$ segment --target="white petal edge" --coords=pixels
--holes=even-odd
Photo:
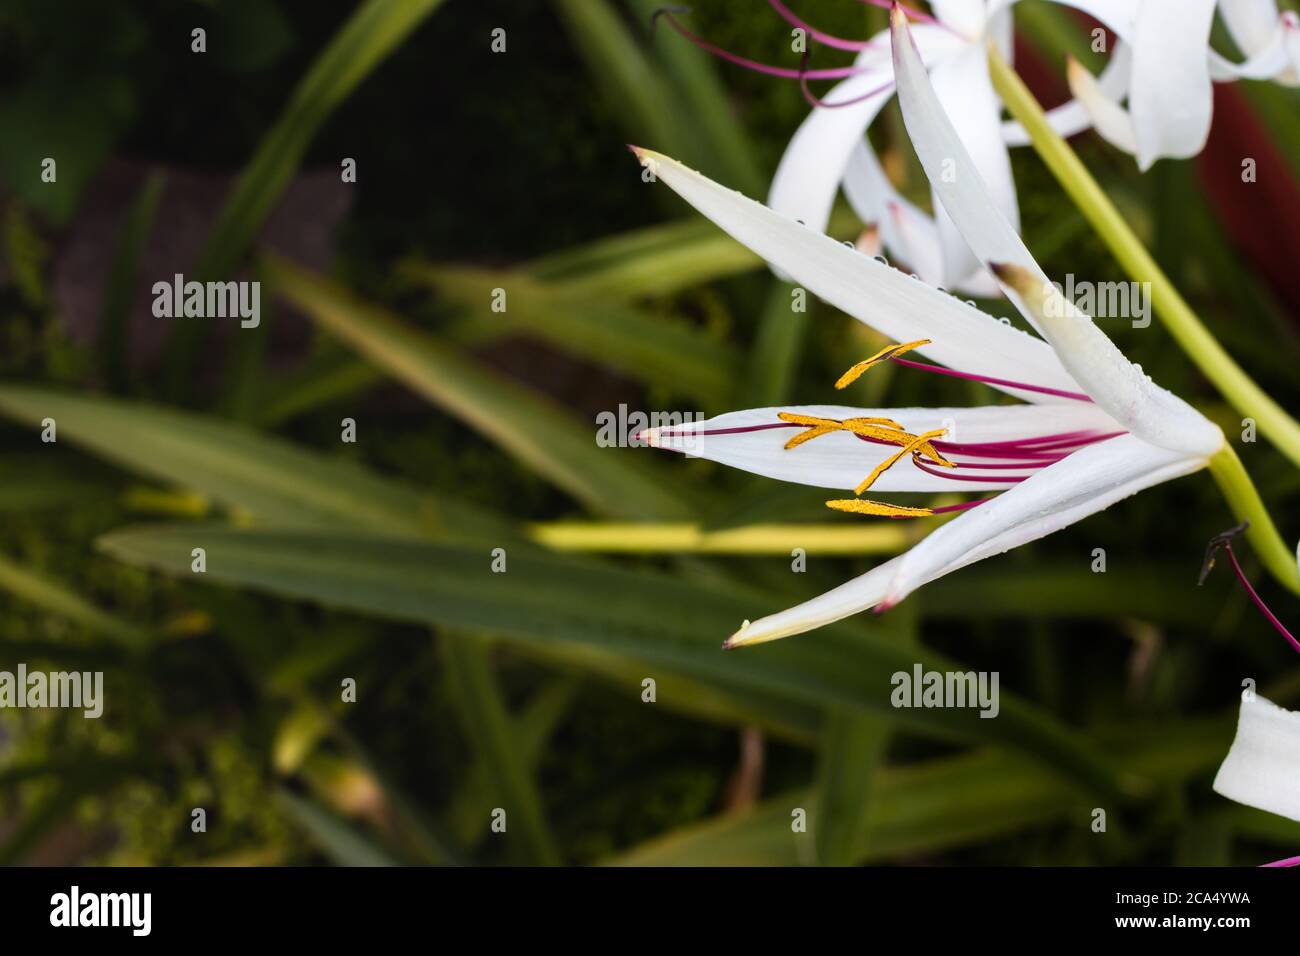
[[[989,502],[968,511],[937,530],[904,555],[883,600],[892,606],[922,585],[948,573],[1053,533],[1140,491],[1205,467],[1208,460],[1153,446],[1130,434],[1083,448],[1059,463],[1052,465]]]
[[[1131,77],[1132,49],[1129,44],[1117,41],[1112,53],[1096,82],[1098,89],[1108,99],[1118,102],[1127,96]],[[1058,135],[1067,138],[1088,129],[1092,121],[1084,105],[1075,98],[1045,113],[1050,126]],[[1030,144],[1028,133],[1017,120],[1008,120],[1002,126],[1004,139],[1010,147],[1026,146]]]
[[[1300,822],[1300,712],[1286,710],[1259,695],[1252,695],[1241,703],[1236,736],[1213,781],[1213,790],[1228,799]]]
[[[980,505],[941,527],[913,549],[832,590],[799,605],[745,625],[728,640],[727,646],[757,644],[802,633],[834,622],[882,604],[895,603],[911,591],[947,573],[1042,536],[1081,519],[1147,487],[1194,471],[1205,464],[1150,446],[1131,436],[1124,436],[1082,450],[986,504]]]
[[[869,443],[843,432],[822,435],[787,451],[783,445],[801,429],[775,426],[764,430],[716,434],[721,431],[780,424],[779,411],[840,420],[857,417],[892,418],[913,435],[942,428],[950,430],[946,440],[964,443],[1006,441],[1079,431],[1095,431],[1106,435],[1123,429],[1092,403],[1076,402],[1058,405],[1022,405],[940,408],[862,408],[824,405],[775,407],[731,412],[701,422],[648,429],[640,435],[653,446],[712,461],[776,480],[836,490],[852,490],[882,461],[898,450],[894,447]],[[968,482],[927,474],[906,458],[882,475],[865,496],[886,492],[984,492],[1009,487],[1014,483]],[[954,453],[956,459],[970,457]]]
[[[1217,0],[1143,0],[1139,7],[1135,31],[1133,72],[1129,101],[1137,140],[1139,169],[1148,170],[1159,158],[1186,158],[1198,154],[1204,146],[1211,126],[1213,95],[1208,56],[1209,36]]]
[[[917,350],[933,360],[960,371],[1067,391],[1081,390],[1046,343],[1003,323],[937,289],[928,286],[818,232],[801,225],[663,155],[637,147],[635,154],[662,181],[708,218],[779,271],[784,272],[809,291],[897,342],[931,339],[932,344]],[[1031,402],[1056,403],[1067,400],[1002,386],[1001,390]]]
[[[854,64],[868,71],[843,80],[821,98],[828,103],[843,103],[879,89],[880,93],[848,106],[813,109],[792,137],[778,165],[769,190],[768,205],[777,212],[824,233],[853,147],[860,142],[882,108],[894,96],[892,62],[889,55],[889,37],[887,29],[871,39],[872,45],[860,53]],[[917,40],[927,61],[936,62],[962,48],[962,42],[947,31],[929,25],[917,29]]]
[[[920,160],[949,213],[980,260],[991,268],[1023,315],[1049,340],[1065,367],[1091,397],[1127,429],[1161,447],[1201,454],[1212,454],[1222,443],[1222,433],[1183,401],[1158,386],[1128,360],[1092,320],[1057,293],[1012,226],[998,212],[933,91],[909,40],[905,18],[894,16],[894,58],[900,101],[905,123]]]
[[[1071,57],[1067,64],[1067,78],[1071,92],[1088,115],[1092,126],[1101,137],[1115,147],[1131,155],[1137,153],[1137,142],[1130,114],[1103,90],[1099,81],[1080,63]]]
[[[931,70],[929,75],[932,88],[984,184],[991,202],[1014,231],[1019,231],[1019,208],[1007,145],[1001,135],[1001,103],[992,87],[984,45],[973,45]],[[943,255],[944,286],[952,288],[964,277],[975,272],[979,265],[978,259],[947,213],[936,192],[934,206]]]

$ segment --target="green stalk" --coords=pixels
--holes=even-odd
[[[991,45],[988,56],[994,86],[1012,115],[1025,127],[1038,154],[1132,279],[1149,283],[1154,311],[1196,365],[1240,414],[1254,419],[1261,434],[1293,462],[1300,466],[1300,424],[1266,394],[1222,348],[1157,264],[1070,146],[1052,129],[1035,97]]]
[[[1245,535],[1267,569],[1285,586],[1294,593],[1300,595],[1300,568],[1297,564],[1297,557],[1283,541],[1260,496],[1234,449],[1226,444],[1210,460],[1209,468],[1234,514],[1240,520],[1250,522]]]

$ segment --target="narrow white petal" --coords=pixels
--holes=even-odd
[[[1145,444],[1129,435],[1083,449],[988,503],[976,507],[938,529],[911,550],[810,601],[743,626],[728,642],[729,647],[759,643],[806,632],[879,605],[892,605],[918,587],[959,568],[1043,536],[1079,520],[1149,486],[1202,468],[1205,462],[1176,455]]]
[[[984,263],[1009,263],[1035,270],[1039,269],[1013,226],[999,210],[975,163],[961,141],[952,121],[937,96],[910,40],[910,34],[904,17],[895,16],[893,52],[899,100],[910,139],[940,203],[978,259]]]
[[[814,294],[899,343],[929,338],[933,344],[917,350],[932,360],[964,372],[1067,391],[1080,391],[1045,342],[1000,322],[941,291],[928,286],[811,229],[806,228],[666,157],[648,150],[637,149],[638,158],[662,181],[725,231]],[[1046,401],[1044,396],[1007,387],[1002,390],[1030,401]]]
[[[1012,267],[995,269],[1013,291],[1020,305],[1032,313],[1057,352],[1094,400],[1132,433],[1157,446],[1206,458],[1220,449],[1225,441],[1220,429],[1179,397],[1155,384],[1140,367],[1129,362],[1089,317],[1079,310],[1055,288],[1031,272]]]
[[[1071,92],[1087,113],[1093,127],[1101,137],[1119,149],[1131,155],[1137,153],[1137,143],[1132,120],[1127,110],[1105,94],[1098,80],[1079,62],[1070,57],[1067,68],[1067,76]]]
[[[985,26],[986,8],[986,0],[931,0],[930,6],[938,20],[945,26],[965,35],[973,42],[979,38]]]
[[[1161,157],[1184,158],[1199,154],[1207,139],[1211,123],[1213,94],[1209,70],[1208,47],[1216,0],[1144,0],[1138,11],[1134,45],[1134,57],[1130,107],[1137,139],[1139,168],[1146,170]]]
[[[1054,0],[1062,5],[1082,11],[1105,26],[1125,40],[1129,39],[1134,32],[1137,9],[1141,4],[1132,0]],[[1015,4],[1019,0],[990,0],[989,10],[990,16]]]
[[[1257,695],[1252,695],[1249,700],[1243,700],[1235,739],[1213,782],[1214,792],[1237,802],[1300,822],[1300,712],[1288,711]]]
[[[842,80],[823,98],[830,102],[843,102],[878,90],[862,102],[840,108],[814,109],[796,131],[779,164],[771,185],[768,201],[771,208],[817,231],[825,231],[852,149],[860,142],[882,108],[894,95],[891,70],[886,63],[882,68]]]
[[[893,605],[925,583],[970,564],[1040,538],[1080,520],[1146,488],[1203,468],[1207,460],[1155,447],[1134,436],[1126,435],[1084,448],[998,496],[995,500],[970,510],[941,527],[904,555],[883,600]]]
[[[653,446],[707,459],[772,479],[837,490],[853,489],[879,464],[898,448],[870,443],[844,432],[824,434],[786,451],[784,445],[802,430],[782,423],[777,414],[784,411],[821,418],[841,420],[852,418],[889,418],[912,434],[947,428],[945,440],[963,443],[999,442],[1081,431],[1109,434],[1121,430],[1115,421],[1091,403],[1074,402],[1060,405],[1022,405],[946,408],[896,408],[870,409],[826,405],[754,409],[722,414],[706,421],[646,430],[641,437]],[[1011,486],[1015,482],[975,482],[935,476],[915,467],[907,457],[882,475],[866,496],[879,492],[991,491]],[[998,471],[984,471],[983,476],[996,476]]]
[[[943,254],[935,220],[896,191],[888,179],[865,139],[854,148],[844,178],[844,190],[854,210],[865,221],[878,226],[886,250],[928,285],[945,286],[942,269]],[[996,281],[981,265],[973,272],[948,288],[964,294],[985,298],[1001,298],[1001,290]]]
[[[1231,37],[1241,51],[1248,59],[1266,48],[1272,40],[1279,25],[1279,10],[1275,0],[1224,0],[1219,6],[1219,11]]]
[[[1155,444],[1176,450],[1209,455],[1221,445],[1222,437],[1217,428],[1176,397],[1155,385],[1140,369],[1132,365],[1096,325],[1055,290],[1014,229],[998,211],[933,92],[907,37],[906,22],[896,15],[894,53],[899,95],[905,121],[918,155],[944,205],[980,260],[991,267],[1024,316],[1045,335],[1070,373],[1094,400],[1129,430]]]
[[[1117,40],[1113,51],[1096,82],[1097,88],[1107,99],[1119,102],[1127,96],[1131,77],[1132,51],[1129,44]],[[1068,138],[1089,128],[1093,121],[1084,105],[1075,98],[1046,112],[1049,124],[1058,135]],[[1019,121],[1011,120],[1003,124],[1003,135],[1008,147],[1027,146],[1031,140]]]
[[[835,622],[869,609],[880,603],[895,571],[903,559],[901,555],[877,566],[870,571],[804,603],[753,622],[746,621],[724,646],[735,647],[762,643],[806,632]]]
[[[1001,135],[1001,104],[992,86],[987,65],[987,55],[982,45],[974,45],[930,71],[930,79],[935,95],[984,183],[991,202],[1014,231],[1019,229],[1019,208],[1007,147]],[[943,254],[944,273],[943,286],[951,288],[962,278],[975,272],[979,266],[978,259],[948,215],[936,192],[934,205]]]
[[[796,131],[780,161],[769,191],[768,204],[772,209],[821,232],[826,230],[831,210],[853,148],[860,143],[883,106],[893,97],[893,72],[889,49],[889,37],[887,29],[871,39],[873,46],[863,50],[854,63],[867,71],[841,81],[820,99],[828,103],[844,103],[866,96],[862,101],[839,107],[814,108]],[[931,25],[917,29],[917,41],[927,62],[937,62],[962,47],[962,41],[949,32]],[[876,217],[859,212],[866,222],[874,222]]]

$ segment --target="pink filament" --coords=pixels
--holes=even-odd
[[[848,99],[835,102],[829,102],[821,99],[810,91],[806,74],[800,77],[800,85],[801,91],[806,101],[815,108],[834,109],[851,106],[862,102],[894,88],[894,84],[892,80],[863,94]],[[801,66],[807,62],[807,54],[805,54]]]
[[[750,70],[768,75],[791,79],[838,79],[866,72],[863,68],[855,66],[809,70],[780,67],[762,63],[730,52],[717,46],[688,30],[676,19],[671,10],[665,9],[656,12],[656,16],[663,16],[677,32],[698,47],[713,55],[733,64]]]
[[[1072,392],[1021,383],[1015,381],[960,372],[939,366],[916,362],[900,358],[892,358],[894,363],[911,368],[988,384],[1015,388],[1019,390],[1063,397],[1091,403],[1091,397],[1083,393]]]
[[[1224,546],[1229,556],[1232,565],[1238,579],[1255,605],[1275,629],[1280,634],[1287,640],[1296,651],[1300,654],[1300,642],[1286,628],[1264,603],[1246,577],[1240,566],[1230,543],[1225,542]]]
[[[946,29],[951,29],[931,15],[896,3],[892,0],[858,0],[862,4],[890,10],[895,6],[900,6],[910,19],[942,27]]]
[[[874,46],[871,41],[857,41],[849,40],[826,33],[817,29],[801,19],[779,0],[769,0],[769,4],[782,18],[795,27],[804,31],[816,41],[826,46],[841,50],[854,51],[860,51]]]

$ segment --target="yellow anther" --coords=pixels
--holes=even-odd
[[[930,344],[931,340],[924,339],[904,344],[893,344],[884,348],[869,358],[856,364],[846,371],[835,383],[835,388],[842,389],[856,381],[861,375],[874,366],[918,347]]]
[[[914,508],[894,505],[858,498],[853,499],[831,500],[824,503],[831,509],[845,512],[888,517],[921,517],[933,515],[933,511],[925,508]]]
[[[818,425],[809,427],[807,430],[799,433],[786,442],[784,450],[790,450],[812,439],[831,432],[840,430],[840,426],[836,424],[834,425]]]
[[[867,477],[855,489],[855,494],[860,495],[870,487],[886,471],[895,465],[900,459],[909,454],[918,455],[922,447],[930,447],[929,441],[946,433],[945,428],[924,433],[914,438],[896,452],[877,465]],[[951,468],[953,464],[941,458],[937,458],[938,462]]]

